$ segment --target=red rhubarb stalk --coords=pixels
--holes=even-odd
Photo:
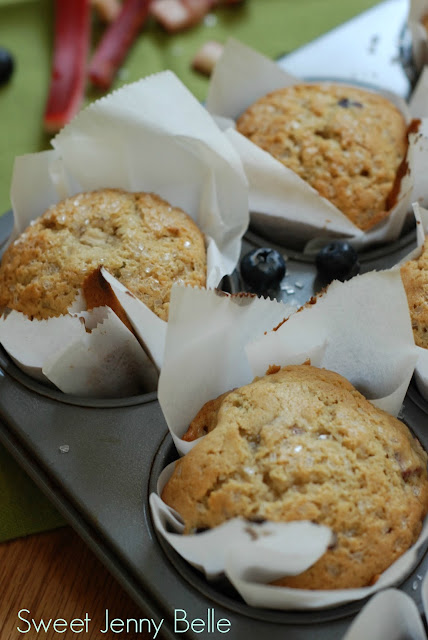
[[[127,53],[130,47],[149,14],[149,7],[151,0],[126,0],[123,4],[122,9],[117,18],[107,28],[94,54],[89,67],[89,78],[93,84],[105,90],[110,87],[116,73]]]
[[[49,92],[44,115],[44,124],[45,130],[52,133],[57,131],[70,121],[80,108],[83,99],[86,75],[86,64],[89,46],[90,32],[90,11],[89,0],[55,0],[54,5],[55,9],[54,43],[52,71]]]

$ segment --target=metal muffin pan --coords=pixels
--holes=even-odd
[[[154,490],[159,473],[177,455],[157,401],[152,394],[123,400],[90,402],[69,397],[38,385],[17,369],[4,353],[0,353],[0,439],[140,606],[143,616],[159,621],[164,618],[162,638],[211,638],[212,634],[174,633],[173,609],[185,609],[188,619],[203,618],[214,608],[216,619],[225,618],[231,622],[229,638],[261,638],[267,633],[274,639],[310,640],[316,632],[318,638],[341,639],[364,601],[322,611],[310,612],[278,612],[247,607],[226,583],[211,584],[177,555],[154,531],[148,504],[149,493]],[[401,416],[428,451],[428,432],[423,428],[427,421],[428,405],[413,386],[405,399]],[[414,599],[421,613],[420,578],[428,570],[428,553],[423,553],[418,565],[400,587]],[[69,453],[61,453],[60,446],[68,444]]]
[[[231,622],[228,638],[259,638],[268,632],[272,639],[310,640],[316,632],[318,638],[341,638],[364,602],[358,602],[322,611],[304,612],[280,612],[248,607],[226,582],[209,583],[160,538],[154,530],[148,505],[148,496],[155,488],[160,471],[177,456],[155,393],[121,399],[101,400],[69,396],[33,380],[19,370],[4,352],[0,350],[0,439],[140,606],[144,616],[159,621],[163,618],[162,638],[211,638],[213,633],[174,632],[174,609],[184,609],[189,620],[207,617],[207,611],[214,610],[216,619],[225,618]],[[287,257],[287,274],[283,282],[303,284],[291,295],[281,288],[275,295],[302,305],[317,289],[316,271],[311,258],[290,249],[278,247]],[[395,243],[360,255],[363,271],[388,267],[408,253],[415,243],[415,230],[409,230]],[[428,433],[424,427],[428,419],[428,404],[412,384],[400,415],[428,451]],[[428,569],[428,553],[423,553],[418,565],[400,587],[414,599],[421,613],[420,578]],[[243,243],[242,254],[254,247],[270,244],[263,238],[249,231]],[[232,292],[242,287],[238,273],[227,282]],[[10,224],[10,216],[0,219],[0,242],[2,229]],[[68,453],[61,453],[63,445],[68,445]]]
[[[199,633],[174,627],[174,609],[185,609],[188,620],[206,619],[214,609],[215,619],[226,618],[232,624],[226,637],[236,640],[269,637],[273,640],[308,640],[315,637],[327,640],[341,639],[364,601],[322,611],[304,612],[281,612],[248,607],[226,581],[210,583],[186,562],[158,536],[154,529],[148,505],[148,496],[155,488],[158,476],[164,466],[177,456],[155,393],[122,399],[94,400],[69,396],[30,379],[15,366],[4,352],[0,350],[0,440],[119,581],[141,608],[142,617],[164,620],[158,637],[166,639],[183,638],[187,640],[218,637],[212,630]],[[368,59],[374,68],[390,66],[381,76],[388,87],[407,97],[411,84],[407,70],[397,62],[402,53],[402,34],[406,0],[388,0],[280,61],[292,72],[304,75],[318,54],[353,35],[355,55],[369,36],[367,24],[375,24],[382,45],[381,60]],[[312,258],[291,247],[275,246],[287,259],[287,273],[278,290],[271,293],[284,301],[302,305],[321,288]],[[411,228],[405,231],[397,242],[361,253],[362,272],[390,267],[404,257],[415,245],[415,231]],[[428,451],[428,404],[412,383],[406,396],[400,415]],[[421,554],[418,565],[399,587],[411,596],[422,614],[420,579],[428,570],[428,551]],[[242,254],[257,246],[274,246],[271,240],[251,228],[243,241]],[[13,218],[10,213],[0,218],[0,251],[11,230]],[[224,280],[224,288],[232,292],[244,288],[238,272]],[[352,81],[360,81],[354,72],[343,69],[343,61],[339,76]],[[397,33],[394,56],[390,55],[390,33]],[[362,78],[372,78],[365,69]],[[346,58],[352,68],[352,54]]]

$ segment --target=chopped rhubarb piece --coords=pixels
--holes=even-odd
[[[126,55],[130,47],[144,23],[149,13],[149,7],[152,0],[125,0],[118,16],[107,28],[94,54],[89,67],[89,78],[93,84],[105,90],[109,88],[119,67]]]
[[[199,50],[192,61],[192,68],[205,75],[211,75],[213,69],[218,60],[221,56],[224,48],[222,44],[216,41],[207,41]]]
[[[56,132],[69,122],[78,111],[81,105],[84,93],[86,72],[86,63],[89,46],[90,30],[90,11],[89,0],[55,0],[55,14],[53,63],[50,87],[44,115],[44,129],[51,133]]]
[[[183,4],[187,7],[191,14],[195,23],[201,21],[204,16],[217,4],[217,0],[181,0]]]
[[[164,29],[171,33],[179,31],[193,25],[193,20],[190,10],[179,0],[157,0],[151,4],[151,13]]]
[[[99,17],[103,22],[110,23],[114,21],[117,17],[121,9],[121,5],[119,0],[91,0],[93,6],[97,13]]]
[[[151,7],[151,13],[164,29],[171,33],[183,30],[197,24],[215,4],[214,0],[155,0]]]

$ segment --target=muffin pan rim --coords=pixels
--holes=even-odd
[[[151,402],[157,398],[157,391],[148,392],[144,394],[114,398],[96,398],[68,394],[63,392],[56,388],[32,378],[15,365],[2,346],[0,344],[0,368],[22,385],[32,391],[40,395],[65,404],[75,405],[83,407],[94,408],[103,408],[107,409],[132,406]]]

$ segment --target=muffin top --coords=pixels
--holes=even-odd
[[[335,535],[335,544],[309,569],[299,576],[283,578],[278,584],[302,588],[325,589],[360,587],[369,584],[418,539],[428,506],[427,455],[402,422],[373,406],[346,380],[338,374],[306,365],[285,367],[225,395],[210,422],[211,431],[185,456],[177,462],[175,469],[162,494],[163,500],[181,514],[187,534],[213,527],[237,515],[252,520],[292,521],[309,520],[330,527]]]
[[[407,296],[415,342],[419,346],[428,349],[428,239],[426,238],[420,257],[406,262],[401,266],[401,275]]]
[[[87,277],[102,266],[114,276],[162,319],[167,320],[171,287],[175,281],[196,286],[206,286],[206,253],[203,235],[194,222],[185,212],[152,193],[132,193],[117,189],[104,189],[73,196],[52,206],[31,224],[5,252],[0,269],[0,307],[20,311],[32,318],[43,319],[64,314],[73,302]]]
[[[381,95],[360,89],[337,84],[324,83],[320,84],[298,84],[277,90],[261,98],[246,110],[237,121],[237,130],[296,173],[339,209],[360,229],[368,230],[383,220],[391,207],[387,201],[396,179],[398,169],[407,151],[406,123],[402,114],[394,105]]]

